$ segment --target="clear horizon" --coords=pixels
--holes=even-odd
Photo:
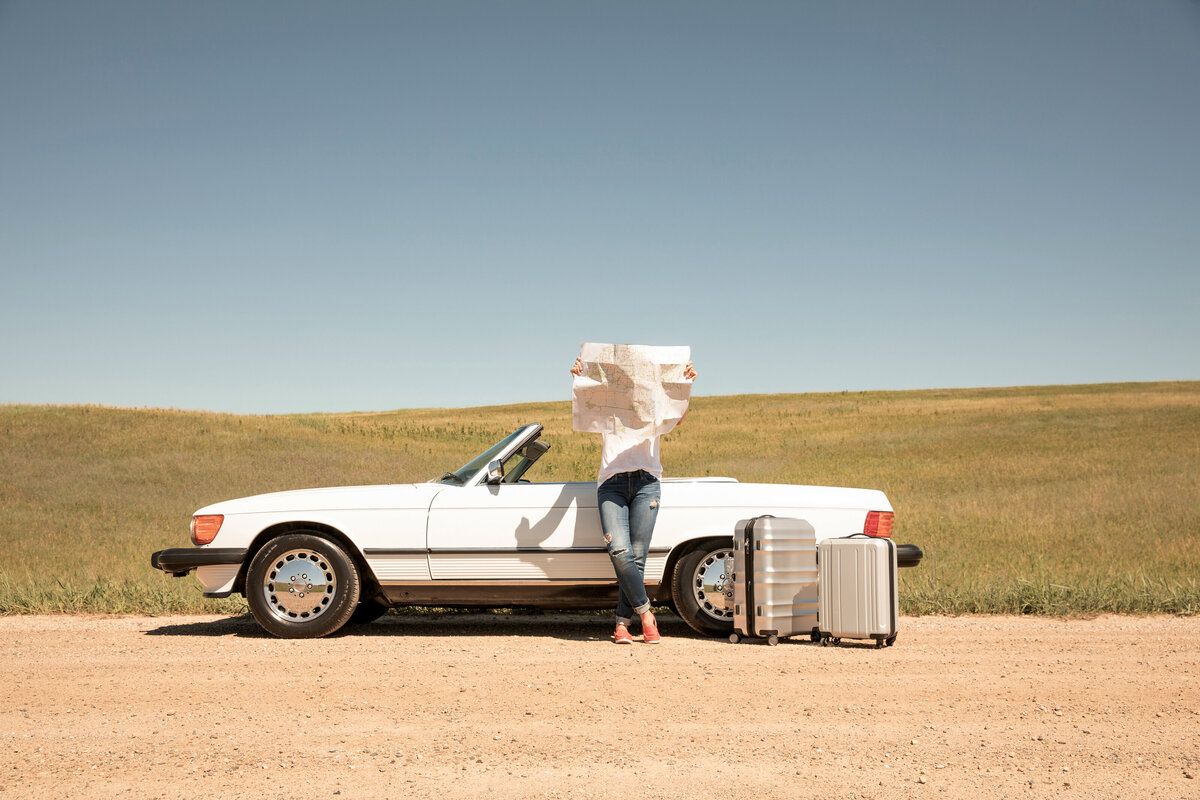
[[[494,403],[460,406],[406,406],[376,409],[347,409],[338,411],[264,412],[234,412],[210,409],[169,406],[125,405],[114,405],[102,403],[49,403],[41,404],[19,403],[0,403],[0,407],[18,406],[64,408],[91,407],[118,410],[172,411],[208,414],[228,414],[240,416],[267,416],[363,414],[386,414],[407,411],[466,410],[474,408],[486,408],[533,404],[556,403],[571,404],[570,396],[563,398],[519,401],[511,403]],[[716,398],[732,396],[817,395],[959,391],[998,391],[1027,389],[1082,388],[1108,386],[1147,385],[1167,383],[1200,383],[1200,380],[1157,380],[1153,381],[1135,381],[1065,384],[1037,384],[994,386],[944,386],[908,389],[880,389],[780,392],[734,393],[723,395],[693,393],[692,398]]]

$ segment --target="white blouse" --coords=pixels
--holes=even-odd
[[[644,470],[660,480],[662,476],[662,469],[660,457],[660,436],[646,436],[629,432],[627,433],[602,433],[601,464],[597,480],[598,486],[614,475],[625,472]]]

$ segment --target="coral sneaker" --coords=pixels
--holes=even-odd
[[[613,635],[613,639],[616,644],[633,644],[633,639],[626,626],[622,624],[618,624]]]
[[[643,621],[643,642],[649,644],[657,644],[661,642],[661,638],[656,623],[656,619],[648,624]]]

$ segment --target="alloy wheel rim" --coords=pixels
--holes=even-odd
[[[309,621],[322,615],[331,605],[337,589],[337,578],[327,559],[309,549],[299,549],[286,552],[274,560],[264,579],[262,591],[272,614],[283,621],[292,622]]]
[[[719,622],[732,621],[733,612],[732,551],[728,548],[721,548],[709,552],[701,559],[695,568],[691,583],[693,596],[701,613]]]

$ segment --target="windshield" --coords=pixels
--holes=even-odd
[[[515,431],[452,473],[446,472],[438,482],[456,485],[462,485],[471,477],[493,460],[525,432],[524,427]]]

